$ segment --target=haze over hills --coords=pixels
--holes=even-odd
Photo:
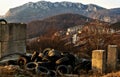
[[[29,22],[33,20],[43,19],[48,17],[60,14],[69,13],[78,14],[82,15],[95,19],[97,19],[108,22],[113,22],[111,23],[118,21],[120,21],[120,8],[111,9],[107,9],[96,5],[92,4],[85,5],[80,3],[64,2],[55,2],[55,3],[44,1],[40,1],[35,3],[31,2],[27,3],[21,6],[9,9],[10,10],[6,13],[5,18],[6,19],[10,22]]]
[[[43,35],[47,35],[45,34],[49,35],[52,35],[56,32],[58,31],[67,29],[67,28],[80,25],[83,26],[88,23],[94,20],[92,19],[78,14],[74,14],[66,13],[68,14],[63,14],[50,17],[43,20],[31,21],[33,22],[28,23],[27,30],[27,34],[29,38],[35,37]]]

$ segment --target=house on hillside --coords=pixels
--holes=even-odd
[[[74,34],[79,33],[80,33],[83,27],[83,25],[79,25],[77,26],[76,26],[68,28],[66,33]]]

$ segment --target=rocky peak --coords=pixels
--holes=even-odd
[[[30,2],[18,7],[12,8],[7,12],[5,18],[9,21],[14,22],[12,21],[17,22],[29,22],[27,21],[42,19],[52,16],[65,13],[71,13],[83,15],[91,18],[98,19],[104,21],[109,21],[107,22],[111,21],[110,22],[114,20],[115,20],[116,23],[116,20],[120,19],[119,17],[120,15],[118,11],[113,9],[112,10],[110,9],[106,9],[102,7],[92,4],[85,5],[81,3],[65,2],[66,1],[62,2],[52,2],[44,1],[40,1],[38,2]]]

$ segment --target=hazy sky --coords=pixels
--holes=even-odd
[[[108,8],[114,8],[119,7],[120,9],[120,0],[42,0],[43,1],[59,2],[64,1],[75,2],[79,2],[85,4],[92,4],[90,3],[94,4],[98,4],[97,5],[110,9]],[[8,10],[9,8],[13,8],[14,7],[19,6],[28,2],[35,2],[42,1],[40,0],[0,0],[0,15],[4,15]]]

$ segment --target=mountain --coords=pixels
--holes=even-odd
[[[55,2],[55,3],[44,1],[40,1],[35,3],[31,2],[27,3],[23,5],[13,8],[9,9],[10,10],[6,13],[5,18],[6,19],[10,22],[27,22],[27,23],[33,20],[43,19],[49,17],[60,14],[69,13],[78,14],[86,16],[92,18],[97,19],[108,22],[115,22],[119,20],[120,20],[120,8],[112,9],[108,9],[92,4],[85,5],[80,3],[64,2]]]
[[[93,19],[77,14],[65,13],[67,14],[63,14],[50,17],[43,20],[38,20],[29,22],[27,26],[27,32],[28,38],[31,38],[43,35],[47,35],[50,36],[54,34],[56,32],[62,30],[66,30],[67,28],[80,25],[83,26],[88,23],[94,20]]]

